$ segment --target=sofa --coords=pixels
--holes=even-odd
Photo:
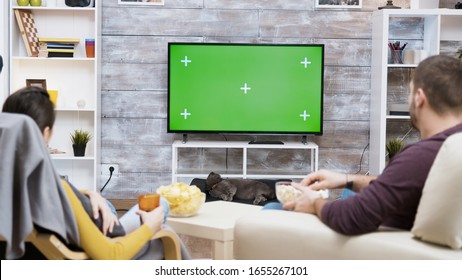
[[[443,144],[433,164],[423,190],[413,228],[409,231],[380,228],[376,231],[371,233],[353,236],[348,236],[335,232],[323,223],[314,215],[289,211],[273,210],[265,210],[240,218],[236,223],[234,231],[234,258],[243,260],[286,259],[316,259],[320,260],[335,259],[448,259],[462,260],[462,132],[448,138]]]

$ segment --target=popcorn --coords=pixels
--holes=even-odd
[[[294,200],[303,193],[300,190],[296,189],[292,186],[290,184],[286,184],[282,183],[283,184],[277,184],[276,187],[276,195],[278,199],[281,203],[285,203]]]
[[[176,183],[169,185],[165,186],[161,186],[157,189],[157,193],[165,198],[169,202],[170,208],[170,213],[177,215],[191,215],[197,212],[205,200],[205,196],[197,186],[193,185],[190,186],[184,183]]]

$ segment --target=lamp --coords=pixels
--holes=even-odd
[[[379,10],[384,9],[401,9],[401,7],[395,6],[393,5],[393,1],[391,0],[392,1],[387,1],[387,4],[385,6],[379,7],[378,8]]]

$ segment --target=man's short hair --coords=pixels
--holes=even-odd
[[[431,108],[437,113],[441,115],[447,112],[452,112],[458,114],[462,113],[462,61],[452,57],[444,55],[434,55],[422,61],[415,70],[413,77],[414,92],[420,87],[425,93]]]

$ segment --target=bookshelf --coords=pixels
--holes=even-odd
[[[11,93],[25,86],[27,79],[46,79],[47,90],[58,90],[58,95],[56,109],[56,120],[49,147],[64,152],[64,154],[52,154],[53,163],[60,174],[67,176],[72,183],[80,189],[87,189],[96,190],[99,184],[100,170],[100,54],[101,40],[100,36],[101,14],[101,1],[96,1],[95,7],[68,7],[64,6],[45,7],[18,6],[16,0],[9,0],[9,61],[10,69],[9,92]],[[15,15],[16,10],[28,10],[32,12],[39,37],[52,38],[79,38],[79,43],[75,45],[73,57],[37,57],[28,55]],[[74,157],[70,135],[76,129],[89,130],[93,137],[87,146],[85,157]],[[85,50],[85,42],[87,38],[95,38],[95,58],[87,58]]]
[[[422,28],[422,36],[413,40],[415,49],[423,51],[429,56],[439,54],[441,49],[441,41],[462,41],[462,10],[446,9],[384,9],[373,13],[372,20],[372,49],[371,72],[371,95],[370,148],[369,171],[374,175],[380,174],[386,164],[386,141],[397,132],[392,130],[398,126],[395,122],[409,123],[410,117],[391,115],[388,112],[393,99],[398,99],[403,103],[407,103],[408,85],[403,83],[397,86],[390,84],[391,77],[394,76],[394,80],[409,81],[412,71],[417,65],[419,61],[415,61],[415,64],[388,64],[388,42],[399,41],[409,35],[403,34],[406,28],[401,25],[392,25],[392,20],[406,20],[413,19],[417,21],[411,28],[415,30]],[[403,137],[405,133],[397,133]]]

